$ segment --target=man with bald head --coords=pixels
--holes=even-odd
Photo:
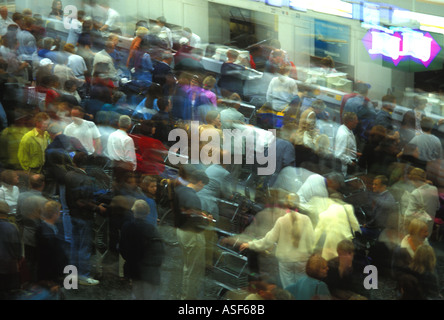
[[[6,6],[2,6],[1,8],[0,6],[0,36],[4,36],[5,35],[7,31],[7,27],[12,24],[16,24],[8,15],[8,10]]]

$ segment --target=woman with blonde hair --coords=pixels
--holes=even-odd
[[[305,266],[313,251],[314,239],[314,233],[312,224],[309,217],[300,213],[295,210],[291,210],[288,204],[287,213],[276,220],[273,228],[261,239],[251,241],[241,244],[240,250],[250,249],[256,251],[264,251],[273,247],[276,243],[275,254],[278,261],[280,278],[283,288],[293,284],[305,274]],[[293,194],[289,196],[294,198],[290,201],[294,204],[296,195]]]
[[[430,245],[424,244],[418,247],[408,268],[413,272],[413,274],[419,281],[422,291],[426,298],[431,299],[442,299],[439,292],[439,281],[438,276],[436,270],[436,257],[434,249]]]
[[[424,244],[429,244],[427,239],[428,235],[428,229],[427,224],[423,221],[419,219],[414,219],[410,221],[408,228],[408,233],[401,242],[400,247],[405,248],[410,255],[411,258],[413,258],[418,247]]]

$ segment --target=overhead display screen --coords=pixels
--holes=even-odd
[[[381,59],[384,66],[397,68],[406,71],[416,72],[421,71],[442,69],[443,65],[443,58],[444,54],[442,48],[444,42],[442,34],[423,32],[419,30],[405,28],[397,30],[386,31],[375,29],[368,30],[362,41],[368,53],[373,60]]]

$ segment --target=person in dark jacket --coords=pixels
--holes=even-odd
[[[157,300],[159,297],[159,292],[161,281],[161,267],[164,259],[165,251],[162,239],[158,231],[152,224],[148,223],[146,218],[150,212],[150,208],[148,204],[145,200],[140,199],[135,201],[132,210],[134,216],[134,220],[126,222],[122,228],[119,248],[122,256],[125,260],[124,271],[126,276],[132,280],[132,289],[135,300]]]
[[[60,216],[61,205],[56,201],[50,200],[45,203],[42,213],[41,222],[36,232],[37,265],[37,280],[51,283],[55,285],[61,285],[63,281],[64,271],[65,266],[69,265],[69,260],[63,246],[63,241],[59,235],[59,231],[56,224]]]

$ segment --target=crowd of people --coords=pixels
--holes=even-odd
[[[435,252],[428,240],[437,233],[436,222],[440,217],[439,177],[436,173],[442,158],[442,143],[433,133],[438,125],[425,113],[426,101],[415,99],[399,125],[390,117],[398,101],[391,95],[382,96],[382,106],[378,109],[368,98],[370,85],[356,81],[355,90],[343,97],[338,127],[333,132],[326,103],[316,98],[312,83],[299,81],[296,67],[276,40],[266,45],[251,46],[248,57],[242,57],[236,49],[227,50],[219,74],[206,71],[201,57],[214,57],[214,45],[202,46],[199,36],[186,27],[173,34],[164,17],[158,17],[153,25],[143,20],[136,23],[132,42],[128,50],[119,46],[118,13],[105,4],[93,3],[105,13],[106,19],[99,23],[87,9],[78,11],[67,34],[57,33],[28,9],[9,15],[6,7],[0,8],[0,100],[1,138],[0,249],[0,289],[3,300],[15,298],[27,284],[39,284],[55,292],[62,286],[65,266],[76,266],[79,285],[99,285],[103,257],[111,251],[119,257],[119,277],[131,279],[134,299],[158,299],[162,281],[162,266],[166,253],[159,225],[160,183],[169,180],[172,192],[164,205],[171,208],[183,259],[181,300],[199,299],[206,270],[212,270],[218,254],[217,243],[227,217],[218,200],[234,200],[245,171],[251,172],[262,163],[242,164],[227,159],[247,158],[245,140],[242,148],[224,148],[224,129],[241,129],[268,140],[264,145],[275,144],[276,171],[270,175],[252,175],[256,201],[265,207],[244,224],[240,234],[224,238],[222,242],[249,256],[250,268],[260,275],[267,274],[266,260],[277,265],[277,275],[256,278],[250,282],[248,299],[368,299],[370,294],[363,287],[363,267],[371,263],[398,282],[400,299],[441,299]],[[242,74],[248,68],[271,76],[263,96],[265,103],[257,108],[256,123],[249,123],[240,108],[249,98],[243,89],[247,80]],[[199,154],[218,161],[212,163],[182,164],[175,167],[169,161],[169,153],[178,141],[170,138],[170,132],[178,128],[187,133],[187,141],[197,137]],[[349,190],[357,190],[355,181],[362,181],[364,200],[352,201]],[[63,20],[62,3],[55,0],[49,17]],[[334,72],[334,61],[326,56],[318,67],[326,72]],[[358,239],[370,245],[363,254]],[[261,135],[269,129],[276,129],[276,136]],[[192,144],[181,156],[190,158]],[[191,122],[198,122],[198,132],[193,132]],[[177,174],[169,173],[169,165],[177,169]],[[294,187],[295,176],[304,178]],[[98,258],[93,269],[92,256]],[[219,144],[212,139],[220,136]]]

